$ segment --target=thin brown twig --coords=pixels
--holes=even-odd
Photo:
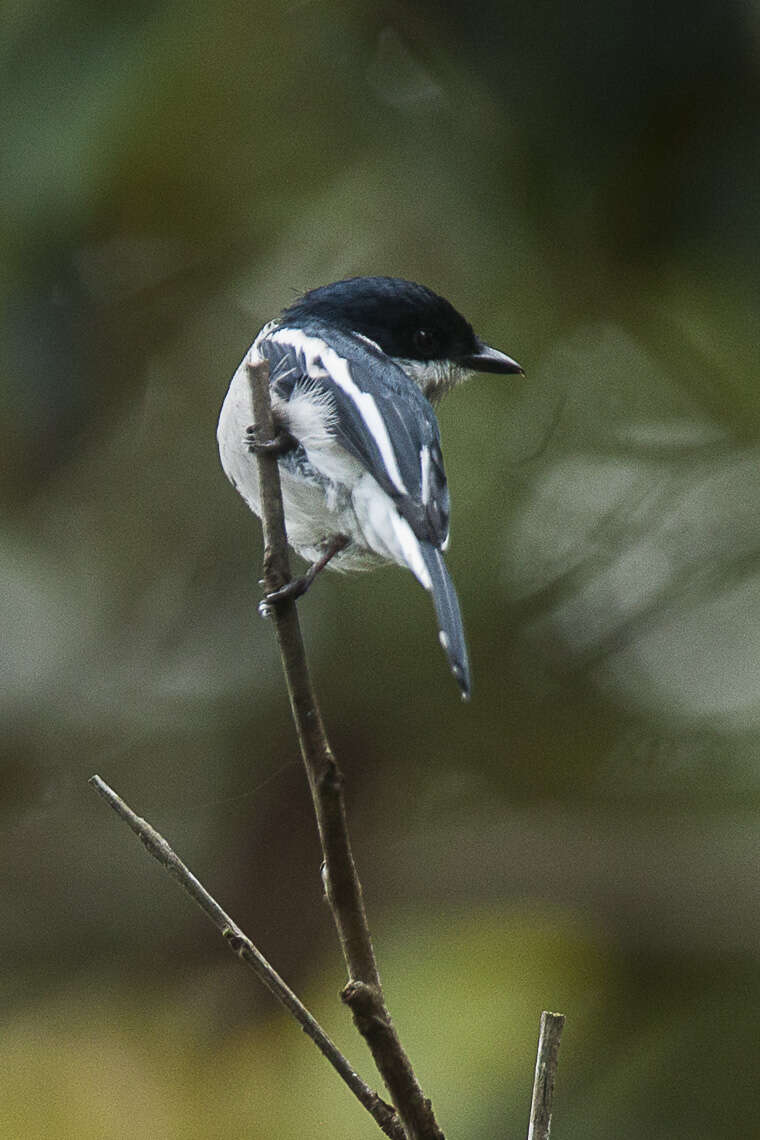
[[[528,1140],[549,1140],[550,1134],[555,1080],[557,1071],[560,1041],[565,1021],[565,1015],[544,1011],[541,1015],[539,1037],[532,1095]]]
[[[356,1026],[366,1040],[410,1140],[445,1140],[397,1035],[385,1003],[365,911],[361,886],[353,858],[346,820],[342,776],[329,745],[307,663],[296,605],[290,597],[273,605],[272,610],[294,721],[314,805],[326,872],[327,892],[350,979],[341,996],[352,1010]],[[264,583],[270,593],[291,580],[277,456],[260,449],[257,454],[262,520],[265,540]],[[266,362],[247,365],[256,433],[261,442],[275,438]]]
[[[260,980],[294,1017],[384,1133],[393,1140],[404,1140],[404,1133],[395,1110],[378,1096],[359,1076],[309,1011],[256,947],[181,860],[168,843],[147,821],[137,815],[97,774],[88,781],[138,836],[148,851],[183,888],[203,910],[222,934],[231,950],[249,966]]]

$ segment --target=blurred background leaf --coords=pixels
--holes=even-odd
[[[398,273],[448,295],[486,337],[526,366],[526,382],[481,377],[450,397],[440,416],[453,502],[452,565],[467,623],[476,685],[471,705],[461,706],[436,642],[429,600],[401,570],[322,580],[301,611],[332,738],[346,771],[356,845],[389,1001],[447,1134],[475,1139],[524,1132],[540,1008],[567,1012],[554,1128],[565,1137],[716,1137],[745,1131],[760,1108],[754,1077],[760,921],[757,892],[760,728],[757,314],[760,297],[760,10],[756,4],[403,4],[75,3],[7,3],[0,46],[3,225],[0,454],[2,599],[3,835],[3,1134],[48,1137],[201,1136],[375,1135],[304,1038],[252,983],[86,787],[96,769],[160,828],[317,1013],[365,1074],[370,1070],[336,997],[344,978],[318,881],[318,848],[269,628],[257,619],[260,529],[220,474],[213,431],[228,379],[259,326],[301,290],[354,273]]]

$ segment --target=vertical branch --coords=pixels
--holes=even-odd
[[[379,978],[365,913],[362,890],[354,862],[347,829],[342,791],[342,777],[329,745],[309,670],[296,606],[292,599],[283,599],[272,610],[294,722],[314,804],[329,884],[328,894],[340,937],[349,977],[373,986],[379,986]],[[264,542],[264,581],[267,592],[275,590],[291,579],[277,458],[260,452],[258,460]],[[249,367],[254,421],[260,439],[273,439],[275,435],[268,384],[268,367],[266,363]]]
[[[554,1088],[558,1064],[558,1055],[561,1037],[565,1021],[565,1015],[544,1011],[541,1013],[539,1037],[531,1106],[528,1140],[549,1140],[550,1134]]]
[[[342,775],[330,748],[308,668],[296,606],[290,597],[275,604],[272,610],[296,731],[313,800],[325,866],[328,896],[350,979],[341,996],[353,1012],[355,1024],[367,1042],[375,1062],[395,1104],[409,1140],[444,1140],[428,1100],[424,1097],[409,1060],[399,1040],[386,1007],[364,907],[363,894],[352,853],[345,812]],[[262,449],[257,456],[265,547],[264,578],[268,593],[291,580],[277,456]],[[256,433],[260,442],[275,439],[275,430],[270,399],[268,362],[247,365]]]

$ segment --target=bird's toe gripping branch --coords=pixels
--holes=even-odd
[[[305,574],[292,580],[276,590],[268,592],[260,602],[258,607],[259,615],[266,618],[271,616],[274,608],[286,600],[294,600],[304,595],[311,586],[318,575],[336,555],[346,548],[350,541],[346,535],[339,534],[329,540],[321,557],[309,567]]]
[[[265,454],[277,456],[284,455],[298,447],[298,442],[294,436],[284,428],[278,427],[274,439],[262,440],[257,437],[256,425],[249,425],[246,430],[244,443],[251,454]]]

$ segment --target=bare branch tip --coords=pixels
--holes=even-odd
[[[93,774],[88,780],[88,784],[105,800],[114,808],[118,807],[122,802],[116,792],[97,774]]]
[[[545,1010],[541,1012],[538,1046],[532,1095],[528,1140],[549,1140],[551,1127],[554,1087],[557,1072],[560,1041],[565,1022],[565,1015]]]

